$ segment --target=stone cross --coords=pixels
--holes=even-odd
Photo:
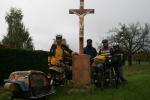
[[[84,16],[91,13],[94,13],[94,9],[84,9],[84,0],[80,0],[80,9],[71,9],[69,10],[69,14],[75,14],[79,16],[79,50],[80,54],[83,54],[84,38]]]

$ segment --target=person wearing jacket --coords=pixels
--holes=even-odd
[[[71,56],[76,54],[78,53],[74,52],[65,45],[62,43],[62,35],[57,35],[56,38],[56,43],[52,44],[51,48],[50,49],[48,60],[49,65],[56,65],[56,66],[60,64],[60,61],[62,61],[66,55],[70,55]]]
[[[100,49],[98,55],[94,58],[94,62],[96,66],[96,68],[102,69],[103,71],[104,67],[103,63],[109,64],[107,63],[106,63],[108,59],[109,55],[110,57],[112,53],[112,48],[110,48],[108,44],[108,40],[107,39],[103,39],[105,40],[102,40],[103,47],[101,48]],[[109,65],[105,65],[108,67],[109,67]]]
[[[96,57],[97,53],[96,49],[92,46],[92,39],[88,39],[87,41],[87,45],[88,46],[84,47],[84,54],[90,55],[90,63],[92,64],[94,60],[94,57]]]
[[[118,76],[121,83],[127,83],[127,81],[124,77],[123,72],[123,66],[125,63],[125,55],[123,51],[120,47],[119,45],[115,45],[114,47],[113,45],[113,51],[112,55],[113,59],[112,62],[116,72]]]

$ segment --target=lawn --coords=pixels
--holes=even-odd
[[[150,100],[150,64],[146,64],[142,65],[136,65],[129,67],[130,66],[125,66],[125,75],[128,80],[128,84],[126,85],[120,85],[118,89],[114,88],[108,88],[102,91],[102,90],[95,88],[89,93],[68,93],[68,88],[64,87],[61,87],[57,88],[57,93],[50,96],[49,95],[49,100]],[[0,100],[8,100],[8,96],[7,98],[6,95],[3,89],[1,87],[0,92]]]

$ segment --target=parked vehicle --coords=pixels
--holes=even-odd
[[[30,70],[28,71],[20,71],[12,72],[9,77],[9,79],[4,81],[5,82],[4,87],[6,89],[11,93],[11,100],[13,100],[15,98],[20,98],[26,100],[26,99],[37,100],[37,99],[40,100],[45,100],[47,96],[55,92],[53,88],[53,80],[44,73],[40,71]]]
[[[55,86],[60,85],[64,85],[66,80],[72,80],[72,58],[70,57],[65,57],[61,62],[60,60],[60,64],[56,66],[53,65],[49,66],[50,74],[52,77],[54,81],[54,85],[57,85]]]
[[[118,81],[118,75],[116,73],[114,66],[112,64],[112,59],[114,59],[110,56],[111,57],[106,58],[105,62],[99,63],[99,66],[96,66],[94,74],[94,82],[96,86],[102,89],[104,89],[104,87],[108,87],[110,85],[115,86],[113,87],[117,88],[118,84],[119,79]]]

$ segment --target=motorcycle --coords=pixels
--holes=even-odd
[[[50,65],[49,70],[50,70],[50,74],[52,78],[54,81],[54,85],[56,86],[60,85],[64,85],[66,80],[72,80],[72,58],[70,57],[66,57],[62,60],[60,60],[60,64],[57,66]]]
[[[118,84],[118,77],[116,73],[115,69],[112,64],[112,59],[114,59],[110,56],[106,58],[104,62],[100,62],[96,64],[95,70],[93,76],[94,74],[94,83],[96,86],[97,87],[103,89],[105,88],[103,87],[109,87],[107,86],[112,85],[117,88]]]

